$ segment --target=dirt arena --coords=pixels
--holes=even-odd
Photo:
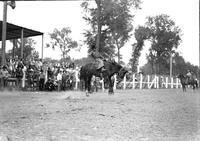
[[[84,92],[77,91],[55,92],[5,92],[0,91],[0,137],[7,137],[12,141],[200,141],[200,90],[196,91],[189,90],[184,94],[181,89],[161,89],[157,90],[153,89],[151,90],[117,90],[114,95],[110,96],[105,92],[98,92],[86,97]]]

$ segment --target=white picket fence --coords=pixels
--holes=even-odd
[[[180,80],[177,78],[165,76],[149,75],[145,76],[141,74],[138,75],[134,74],[132,76],[132,80],[127,80],[127,77],[124,77],[124,79],[121,83],[123,89],[149,89],[156,88],[154,89],[165,88],[179,88],[181,87]],[[114,87],[115,85],[114,89],[117,89],[117,85],[115,83]],[[114,82],[117,83],[117,82],[118,81]]]
[[[166,76],[150,75],[145,75],[145,76],[141,74],[131,74],[133,75],[127,74],[124,78],[124,80],[118,84],[117,85],[117,80],[115,75],[114,78],[114,85],[113,89],[115,90],[116,89],[152,89],[171,88],[181,88],[180,80],[178,78]],[[75,85],[75,89],[78,89],[78,84],[80,81],[77,77],[76,81],[77,80]],[[100,81],[102,90],[104,90],[104,84],[102,80],[101,82]]]
[[[114,85],[113,89],[150,89],[155,88],[153,89],[166,88],[179,88],[181,87],[180,80],[177,78],[166,76],[151,75],[133,74],[126,74],[123,81],[118,84],[117,85],[117,80],[115,75],[114,78]],[[75,90],[79,89],[79,85],[80,81],[78,75],[78,71],[76,71],[75,74],[75,84],[74,88]],[[25,72],[23,72],[22,85],[22,87],[25,87]],[[103,81],[100,81],[100,85],[102,85],[97,87],[100,87],[103,91],[104,89],[104,85]]]

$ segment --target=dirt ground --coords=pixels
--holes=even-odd
[[[84,92],[77,91],[55,92],[5,92],[0,91],[0,135],[8,137],[12,141],[200,141],[200,90],[196,91],[189,90],[184,94],[181,89],[162,89],[154,90],[117,90],[114,95],[110,96],[105,92],[98,92],[86,97]]]

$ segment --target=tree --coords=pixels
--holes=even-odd
[[[24,44],[23,54],[23,58],[26,59],[30,57],[33,58],[39,58],[39,52],[36,51],[34,47],[35,47],[36,42],[31,38],[24,38],[23,43],[24,41],[23,46]],[[21,49],[20,44],[21,46],[21,40],[15,39],[16,40],[12,40],[10,41],[14,44],[15,48],[11,50],[9,50],[7,56],[10,57],[8,58],[17,56],[20,57],[21,55]]]
[[[195,66],[191,64],[190,63],[185,61],[183,57],[178,54],[180,53],[175,53],[174,57],[173,58],[173,75],[176,76],[179,74],[186,74],[187,72],[187,70],[191,70],[192,74],[197,78],[199,74],[198,70],[198,66]],[[141,68],[141,71],[145,74],[154,74],[154,70],[151,68],[151,64],[152,63],[148,62]],[[164,68],[165,68],[165,72],[162,73],[165,75],[169,75],[169,61],[166,61],[166,64],[163,64]]]
[[[146,24],[147,28],[149,28],[151,32],[150,33],[151,46],[149,54],[147,57],[149,62],[155,63],[157,65],[155,71],[159,74],[166,69],[162,70],[161,69],[161,64],[163,64],[170,56],[170,55],[174,53],[181,41],[181,31],[179,27],[175,25],[175,23],[174,21],[170,19],[168,15],[163,14],[153,17],[149,17],[147,18],[148,20]]]
[[[97,46],[100,39],[99,47],[98,51],[105,57],[112,57],[116,56],[115,52],[115,48],[117,49],[117,53],[118,61],[119,63],[121,58],[120,50],[125,44],[128,40],[130,38],[133,27],[131,22],[132,22],[134,16],[131,13],[131,8],[139,8],[140,0],[95,0],[96,4],[97,4],[97,8],[89,8],[89,3],[87,2],[83,2],[82,5],[85,11],[89,13],[90,14],[83,17],[88,23],[91,27],[91,30],[87,30],[85,33],[86,41],[89,47],[89,55],[90,53],[91,52],[96,51]],[[90,41],[92,38],[92,42]]]
[[[151,42],[151,46],[149,50],[149,54],[147,55],[147,59],[151,66],[153,72],[158,74],[162,73],[166,70],[165,65],[166,67],[166,60],[168,60],[170,56],[170,55],[174,54],[177,48],[181,41],[181,31],[179,27],[175,25],[175,22],[170,19],[168,15],[166,15],[162,14],[154,17],[147,17],[147,21],[148,20],[144,26],[139,26],[135,31],[135,37],[137,42],[133,45],[134,49],[132,57],[133,58],[129,61],[132,65],[133,71],[138,63],[138,59],[140,55],[140,51],[142,50],[144,43],[145,40],[149,40]]]
[[[61,29],[61,31],[57,30],[59,29],[54,29],[53,33],[49,33],[50,37],[52,41],[51,40],[50,44],[47,44],[47,47],[51,47],[50,46],[54,49],[58,47],[61,50],[62,54],[62,59],[66,60],[68,56],[68,52],[69,53],[71,49],[75,48],[79,45],[78,44],[77,42],[72,40],[72,38],[70,38],[71,29],[68,27]]]
[[[140,53],[143,48],[144,42],[145,40],[150,38],[150,31],[151,33],[150,29],[142,26],[138,26],[135,30],[135,33],[134,33],[136,41],[138,42],[136,44],[135,42],[132,46],[133,50],[132,51],[132,56],[129,62],[130,65],[132,69],[132,72],[136,72],[137,71],[138,61],[141,54],[142,53]]]

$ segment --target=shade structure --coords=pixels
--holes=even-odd
[[[20,26],[12,24],[7,22],[7,27],[6,36],[6,40],[17,39],[21,38],[21,32],[23,28],[23,37],[25,38],[35,36],[43,35],[43,33],[41,32],[30,29]],[[0,41],[2,41],[2,26],[3,22],[1,20],[0,22]]]

